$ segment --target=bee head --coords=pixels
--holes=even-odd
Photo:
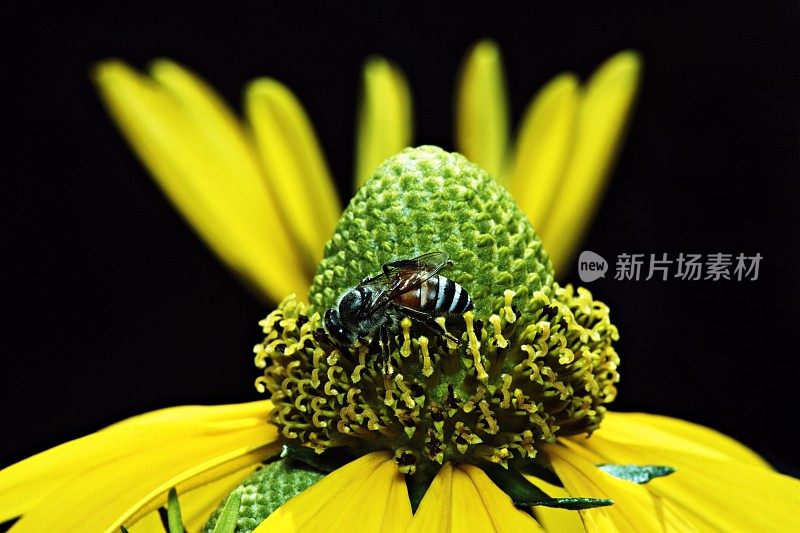
[[[361,335],[365,333],[364,325],[370,323],[370,317],[366,316],[366,311],[372,299],[369,289],[364,287],[356,287],[348,290],[342,294],[336,305],[327,311],[324,318],[324,326],[330,337],[341,345],[350,346],[356,343]]]
[[[324,327],[331,339],[340,344],[346,346],[351,344],[356,340],[350,338],[354,335],[350,334],[350,330],[343,325],[340,319],[338,310],[335,307],[327,310],[324,317]]]

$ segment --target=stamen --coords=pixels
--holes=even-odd
[[[516,315],[511,305],[512,300],[516,293],[510,289],[506,289],[504,292],[504,296],[505,304],[501,312],[504,319],[509,323],[514,323],[516,320]]]
[[[471,354],[472,354],[474,367],[477,372],[477,378],[481,381],[485,381],[488,377],[488,376],[481,362],[480,342],[478,340],[474,330],[474,314],[471,310],[464,314],[466,324],[467,335],[469,340],[468,344],[468,348]]]
[[[397,374],[394,379],[395,382],[402,393],[401,398],[405,403],[408,408],[412,408],[416,405],[414,401],[411,397],[411,390],[407,387],[403,381],[403,377],[401,374]]]
[[[484,399],[479,403],[479,407],[489,427],[485,431],[490,434],[496,434],[499,429],[498,425],[491,412],[488,404]]]
[[[492,315],[488,318],[490,322],[494,328],[495,336],[496,343],[498,347],[503,348],[507,347],[508,343],[506,339],[502,336],[502,328],[501,319],[499,315]]]
[[[424,376],[428,377],[432,375],[434,371],[433,367],[432,367],[430,355],[428,349],[428,338],[424,336],[421,336],[418,341],[423,361],[423,365],[422,372]]]
[[[501,392],[503,399],[499,406],[504,409],[509,407],[511,399],[509,388],[512,382],[512,377],[508,374],[502,374],[501,377],[503,384],[501,388]]]
[[[412,323],[408,317],[404,317],[401,323],[403,342],[400,349],[400,354],[404,357],[408,357],[411,353],[411,343],[410,330]]]
[[[354,384],[355,383],[359,382],[361,379],[361,374],[367,366],[363,364],[358,364],[354,369],[351,375],[351,380]]]

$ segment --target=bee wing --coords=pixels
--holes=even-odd
[[[372,312],[383,307],[399,295],[418,287],[428,279],[435,275],[450,262],[445,252],[431,252],[412,259],[402,259],[384,265],[384,271],[385,277],[372,278],[369,283],[384,285],[384,290],[373,301],[367,312]]]
[[[389,291],[393,297],[418,287],[425,281],[435,275],[446,266],[449,260],[447,254],[443,252],[431,252],[412,259],[405,259],[392,262],[385,265],[384,270],[389,278],[391,286]]]

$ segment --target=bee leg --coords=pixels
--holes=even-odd
[[[389,330],[385,325],[381,325],[379,329],[379,343],[381,347],[381,353],[383,365],[383,371],[385,376],[391,375],[393,373],[393,369],[391,365],[391,356],[390,335]]]
[[[379,330],[379,341],[381,348],[381,354],[383,365],[383,376],[384,388],[387,393],[392,389],[391,377],[393,370],[391,363],[390,336],[388,328],[384,325],[382,325]]]
[[[372,283],[384,277],[386,275],[384,274],[378,274],[380,275],[372,276],[368,276],[362,279],[361,281],[361,285]]]
[[[433,319],[429,319],[423,323],[424,326],[429,328],[436,333],[441,336],[453,342],[457,345],[461,345],[461,340],[450,333],[440,324]]]
[[[446,331],[444,327],[435,320],[435,318],[423,312],[407,308],[402,310],[411,318],[430,333],[434,335],[443,337],[459,345],[461,344],[459,339]]]

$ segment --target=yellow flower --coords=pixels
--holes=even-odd
[[[535,519],[519,508],[479,467],[444,463],[413,516],[407,488],[393,455],[384,451],[367,454],[330,473],[274,511],[256,531],[329,530],[399,531],[626,530],[800,530],[796,513],[800,492],[797,480],[778,474],[745,447],[711,430],[678,420],[642,414],[609,413],[589,440],[582,436],[561,437],[540,449],[564,487],[551,485],[537,477],[528,478],[552,497],[611,498],[615,505],[577,512],[536,506]],[[163,59],[145,77],[118,61],[103,63],[95,77],[109,109],[137,153],[180,212],[224,262],[268,299],[277,302],[287,293],[306,294],[324,242],[333,231],[340,211],[324,159],[305,111],[287,88],[272,79],[255,80],[245,92],[245,128],[213,91],[189,71]],[[178,488],[185,526],[198,531],[219,502],[263,462],[279,454],[284,439],[268,420],[274,410],[271,400],[236,405],[172,408],[141,415],[32,457],[0,471],[0,522],[22,516],[11,531],[117,531],[124,525],[135,531],[160,530],[156,508],[165,505],[169,488]],[[505,183],[541,234],[559,270],[564,267],[589,220],[615,152],[637,83],[639,64],[636,54],[624,51],[601,66],[584,87],[570,74],[559,75],[541,90],[526,113],[513,151],[508,148],[508,121],[499,55],[493,43],[481,42],[472,50],[463,68],[458,97],[457,147]],[[356,184],[384,158],[411,143],[410,98],[401,72],[383,59],[371,59],[364,69],[364,98],[359,118]],[[607,464],[670,465],[681,473],[642,484],[620,479],[597,466]],[[316,206],[313,217],[297,215],[309,204]]]

